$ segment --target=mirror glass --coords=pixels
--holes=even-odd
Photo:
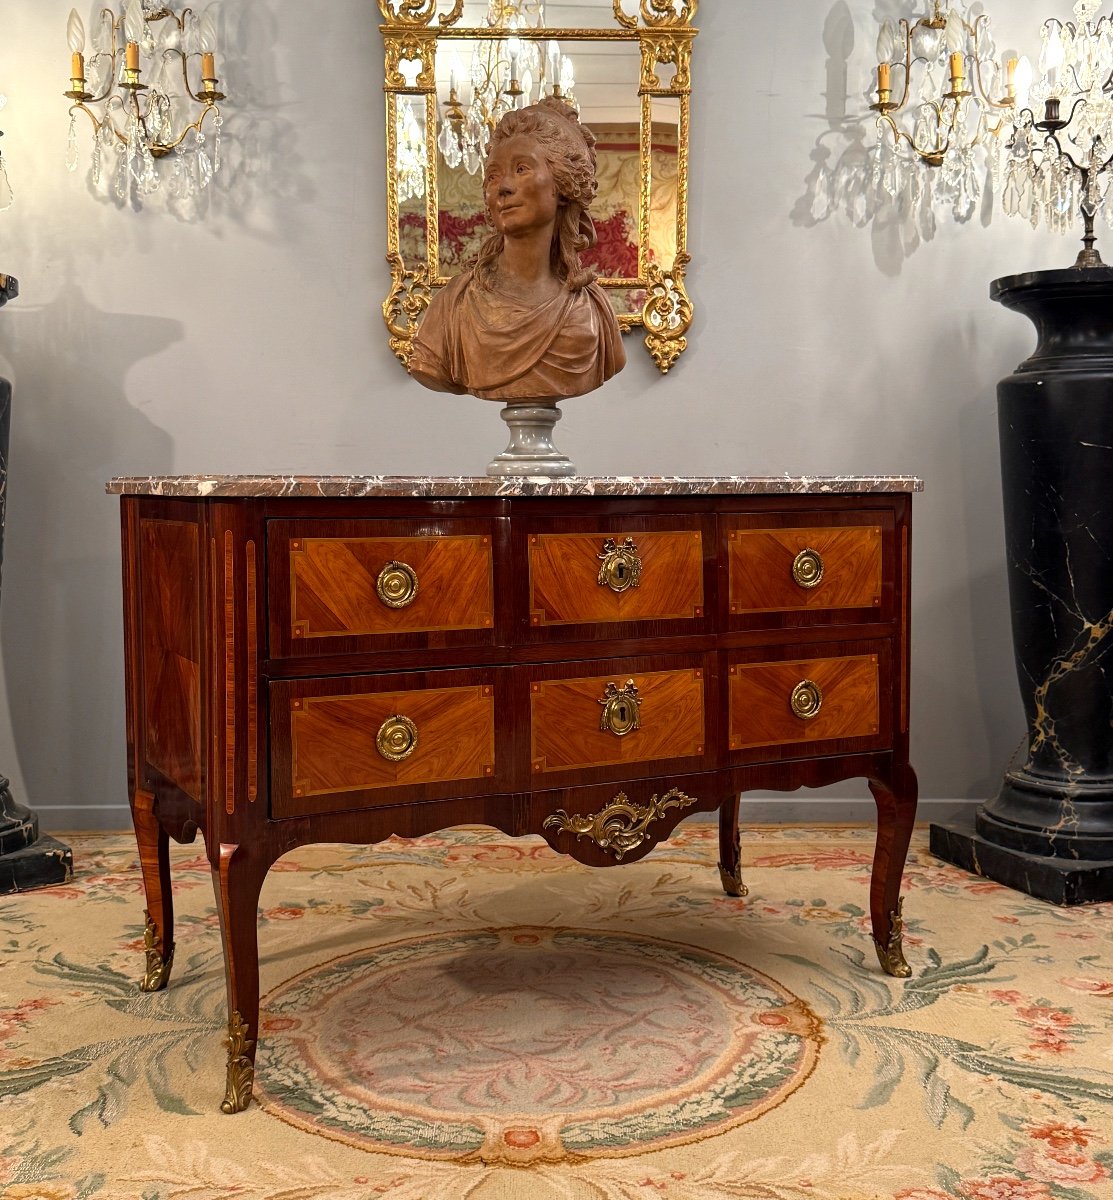
[[[646,306],[655,285],[686,302],[683,284],[687,117],[690,88],[691,21],[697,0],[416,0],[380,0],[387,65],[389,239],[395,286],[383,307],[395,351],[403,361],[429,294],[471,264],[489,231],[482,196],[483,163],[491,130],[504,112],[555,94],[572,103],[596,137],[598,194],[592,210],[598,242],[581,256],[596,273],[625,329],[650,323]],[[666,371],[686,344],[675,320],[668,327],[677,330],[667,363],[646,340],[661,369]]]

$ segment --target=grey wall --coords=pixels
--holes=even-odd
[[[427,393],[405,376],[389,352],[378,308],[385,293],[382,56],[373,0],[332,0],[326,5],[224,0],[227,168],[200,221],[189,223],[158,200],[137,213],[93,197],[86,184],[86,129],[79,172],[65,171],[69,0],[0,6],[0,87],[11,99],[0,120],[17,206],[0,216],[0,269],[20,277],[24,294],[0,315],[0,368],[16,383],[3,603],[0,768],[53,829],[126,823],[117,504],[102,488],[112,474],[219,472],[479,474],[501,438],[496,405]],[[698,311],[687,354],[665,379],[635,342],[627,370],[601,393],[566,404],[560,442],[584,473],[920,473],[928,489],[915,503],[913,753],[926,801],[976,801],[988,795],[1023,733],[1009,640],[995,424],[994,382],[1027,355],[1034,340],[1024,320],[989,303],[993,277],[1072,262],[1075,245],[994,213],[963,228],[942,222],[937,237],[909,253],[890,230],[807,216],[807,181],[825,148],[836,158],[854,139],[838,117],[863,113],[879,15],[901,10],[896,0],[704,0],[695,57],[689,283]],[[1046,3],[1010,0],[997,15],[999,43],[1033,46]],[[836,797],[861,798],[857,785],[843,785]]]

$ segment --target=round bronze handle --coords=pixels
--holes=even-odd
[[[817,684],[810,680],[805,679],[799,682],[793,690],[790,699],[791,709],[795,716],[803,720],[809,720],[814,718],[819,714],[823,698],[821,690]]]
[[[600,730],[609,732],[620,738],[640,728],[641,699],[634,681],[631,678],[621,690],[614,682],[607,682],[603,698],[597,702],[604,707],[600,722]]]
[[[616,593],[621,593],[631,588],[639,587],[643,564],[636,545],[632,539],[628,537],[619,546],[614,539],[606,539],[597,557],[602,562],[597,579],[599,586],[606,586]]]
[[[418,594],[418,580],[415,570],[404,562],[392,561],[386,564],[379,573],[376,586],[378,596],[382,603],[391,608],[402,608],[412,603]]]
[[[418,739],[417,727],[413,721],[402,715],[394,715],[386,720],[379,729],[376,740],[377,749],[384,759],[395,762],[404,760],[412,754],[416,748]]]
[[[809,589],[817,587],[821,583],[824,572],[824,565],[823,560],[819,552],[811,548],[805,548],[796,555],[792,568],[793,579],[802,588]]]

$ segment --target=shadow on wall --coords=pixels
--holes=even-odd
[[[934,169],[920,166],[915,174],[921,186],[918,193],[907,187],[897,188],[895,196],[888,191],[875,168],[876,115],[868,108],[875,98],[869,76],[849,78],[856,41],[855,21],[846,0],[838,0],[829,12],[822,31],[827,58],[825,112],[814,117],[827,125],[818,135],[810,157],[813,165],[790,215],[793,224],[808,229],[839,215],[859,229],[869,227],[875,264],[886,277],[899,276],[904,262],[923,244],[934,239],[939,223],[933,199]],[[908,6],[900,0],[877,0],[868,28],[861,31],[863,44],[871,49],[858,56],[857,63],[872,60],[872,44],[883,21],[909,17]],[[978,210],[983,227],[990,223],[995,195],[987,173]]]
[[[241,230],[262,240],[281,243],[298,236],[291,223],[307,201],[315,197],[314,185],[300,167],[297,151],[297,125],[282,116],[274,48],[278,39],[278,19],[260,0],[239,0],[234,14],[221,14],[218,39],[220,86],[228,98],[221,106],[222,129],[219,148],[220,167],[209,186],[188,196],[171,191],[171,173],[183,160],[171,155],[158,165],[162,184],[156,193],[139,199],[130,185],[125,199],[117,194],[114,170],[105,169],[99,182],[94,182],[91,165],[85,170],[87,192],[101,203],[124,209],[164,212],[187,224],[215,215],[235,223]],[[92,143],[88,120],[79,113],[78,138],[79,163],[91,162]],[[214,152],[212,116],[204,122],[207,152]],[[177,111],[196,116],[199,107],[191,101]]]
[[[3,613],[0,629],[15,747],[31,807],[44,810],[44,821],[57,828],[51,809],[127,804],[123,718],[122,635],[118,502],[104,494],[105,479],[137,462],[150,474],[168,471],[172,461],[172,439],[126,401],[125,380],[132,365],[164,350],[184,335],[180,322],[141,314],[103,312],[92,306],[72,280],[51,303],[36,307],[30,288],[5,315],[5,333],[15,379]]]

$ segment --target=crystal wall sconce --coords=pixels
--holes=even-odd
[[[914,21],[883,22],[877,44],[876,100],[870,107],[877,114],[878,142],[875,161],[878,181],[892,196],[921,185],[920,167],[939,168],[934,184],[934,200],[951,207],[954,217],[962,222],[973,216],[981,196],[980,169],[987,154],[992,162],[996,138],[1016,109],[1025,64],[1010,56],[999,63],[988,16],[946,7],[945,0],[933,0],[932,11]]]
[[[170,162],[168,188],[174,196],[189,197],[208,186],[220,165],[221,99],[215,67],[216,37],[216,7],[211,4],[200,17],[189,7],[177,14],[160,0],[127,0],[120,14],[106,7],[99,10],[93,20],[90,57],[86,63],[86,32],[78,12],[71,11],[67,28],[71,59],[71,87],[65,94],[71,101],[67,165],[72,172],[78,167],[77,112],[84,112],[93,124],[92,179],[95,185],[106,175],[118,198],[149,195],[161,186],[161,159]],[[144,58],[149,82],[142,81]]]

